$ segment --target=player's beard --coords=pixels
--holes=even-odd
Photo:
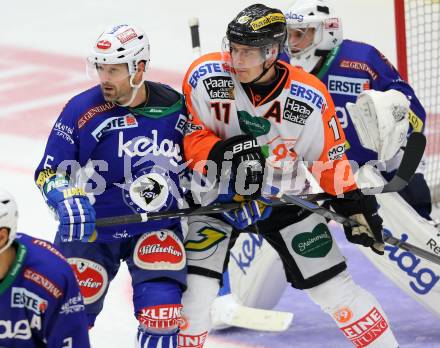
[[[118,88],[118,86],[111,84],[101,84],[101,88],[104,99],[108,102],[118,103],[121,104],[125,101],[130,97],[129,93],[131,92],[131,88],[128,93],[123,93],[123,89],[122,88]]]

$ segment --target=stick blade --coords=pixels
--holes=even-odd
[[[240,304],[233,298],[232,294],[217,297],[211,308],[212,320],[214,327],[223,327],[231,326],[244,328],[252,330],[263,331],[279,332],[287,330],[290,326],[293,319],[293,313],[270,310],[260,309],[245,306]]]
[[[384,188],[383,193],[399,191],[400,190],[395,188],[404,188],[409,182],[414,174],[416,170],[419,165],[424,153],[426,145],[426,137],[421,133],[415,132],[409,135],[406,147],[407,151],[404,152],[401,164],[398,169],[396,174],[393,178]]]
[[[240,327],[252,330],[259,330],[275,332],[280,332],[288,329],[293,319],[293,313],[259,309],[237,305],[234,311],[223,317],[225,323],[227,323],[232,326]]]

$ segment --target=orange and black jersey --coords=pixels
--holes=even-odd
[[[336,115],[332,99],[324,85],[315,77],[302,70],[281,62],[276,62],[277,80],[266,86],[252,86],[240,83],[232,72],[229,64],[223,60],[221,53],[212,53],[203,56],[193,62],[186,74],[183,83],[183,90],[191,120],[184,139],[184,153],[187,160],[192,160],[192,167],[202,168],[213,146],[221,139],[226,139],[239,134],[252,134],[262,148],[268,168],[274,171],[274,177],[295,179],[295,165],[299,160],[307,161],[309,169],[325,191],[334,194],[349,191],[356,188],[349,164],[344,153],[345,137]]]

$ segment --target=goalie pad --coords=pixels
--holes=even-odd
[[[379,257],[368,249],[363,247],[358,248],[379,270],[410,296],[440,318],[440,266],[416,256],[409,252],[392,245],[385,245],[385,257]],[[433,223],[418,215],[416,211],[397,193],[388,193],[376,195],[379,206],[379,214],[382,218],[385,233],[390,233],[395,237],[440,256],[440,235]],[[363,182],[372,181],[373,177],[378,175],[362,167],[359,174],[359,179]]]
[[[391,159],[405,143],[409,125],[408,115],[410,102],[403,93],[393,89],[383,92],[381,91],[369,90],[363,92],[359,95],[355,104],[347,102],[346,106],[352,120],[362,146],[378,153],[378,159],[384,161]]]

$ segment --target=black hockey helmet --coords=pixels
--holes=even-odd
[[[249,46],[260,47],[278,43],[280,52],[281,51],[287,36],[287,31],[286,20],[282,11],[274,8],[270,8],[262,4],[254,4],[241,11],[228,25],[226,33],[227,39],[232,42]]]

